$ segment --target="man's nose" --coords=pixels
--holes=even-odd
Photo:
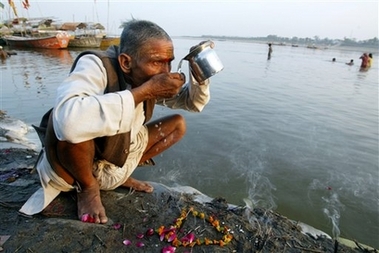
[[[169,63],[164,63],[166,64],[162,64],[161,72],[164,73],[169,73],[171,70],[171,64]]]

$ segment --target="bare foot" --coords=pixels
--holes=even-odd
[[[84,222],[99,223],[105,224],[108,220],[106,215],[104,206],[102,204],[100,196],[100,191],[97,185],[97,187],[82,189],[82,191],[77,194],[78,200],[77,198],[78,215],[79,219]]]
[[[137,180],[131,177],[129,177],[122,185],[122,187],[125,187],[132,188],[137,191],[140,191],[149,193],[153,192],[154,188],[149,184],[148,183],[143,181]]]

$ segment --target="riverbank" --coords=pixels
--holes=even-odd
[[[148,236],[144,233],[150,229],[156,230],[162,226],[169,227],[174,224],[175,219],[181,216],[182,211],[189,212],[191,208],[199,213],[203,213],[205,218],[196,217],[190,213],[185,218],[178,237],[182,237],[191,231],[200,239],[201,245],[196,245],[192,248],[179,246],[175,252],[369,252],[363,251],[364,246],[357,243],[355,249],[339,244],[337,251],[335,242],[325,234],[300,223],[292,221],[277,213],[257,207],[238,207],[229,205],[222,197],[211,199],[190,187],[169,188],[153,182],[156,191],[152,194],[134,192],[127,189],[118,189],[114,191],[102,192],[103,203],[111,220],[107,225],[96,225],[77,221],[76,212],[75,193],[63,193],[55,200],[40,214],[31,217],[20,214],[18,210],[27,199],[39,186],[38,174],[32,169],[39,153],[32,150],[11,148],[0,150],[0,189],[2,193],[0,199],[0,219],[2,223],[0,230],[1,238],[8,238],[2,246],[5,252],[118,252],[122,251],[143,252],[161,252],[162,248],[171,244],[165,241],[160,241],[160,236],[156,233]],[[231,237],[230,242],[223,246],[219,246],[224,234],[213,227],[209,221],[210,217],[218,221],[220,225]],[[217,241],[216,244],[205,245],[206,240]],[[131,245],[124,245],[125,240],[129,240]]]
[[[106,225],[96,225],[77,221],[75,193],[61,193],[42,213],[32,217],[23,215],[18,212],[19,208],[39,186],[38,174],[33,168],[39,154],[38,150],[28,148],[12,147],[6,144],[12,143],[3,124],[1,130],[0,169],[0,240],[0,246],[3,252],[150,252],[161,252],[163,248],[172,244],[165,240],[161,241],[158,232],[146,234],[146,231],[157,231],[162,225],[166,228],[176,224],[175,220],[180,217],[183,223],[177,233],[178,238],[187,238],[187,234],[193,233],[198,244],[191,247],[177,246],[175,252],[377,252],[375,249],[350,241],[351,246],[337,243],[326,234],[300,222],[293,221],[273,211],[252,206],[248,203],[244,206],[233,206],[221,197],[213,199],[190,187],[181,187],[171,188],[152,182],[155,188],[154,193],[150,194],[135,192],[128,189],[120,189],[100,193],[110,221]],[[0,120],[12,120],[3,115]]]

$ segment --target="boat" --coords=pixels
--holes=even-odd
[[[55,34],[48,34],[41,36],[21,36],[7,35],[3,37],[3,38],[10,47],[27,48],[34,48],[57,49],[63,49],[68,47],[70,39],[70,35],[64,32],[59,32]]]
[[[63,23],[59,30],[67,31],[71,36],[68,47],[85,48],[99,48],[101,44],[102,40],[104,36],[103,32],[104,28],[101,24],[97,23],[75,22],[67,22]]]
[[[74,36],[74,38],[71,38],[69,42],[68,47],[85,48],[99,48],[102,42],[102,38],[99,38],[95,36],[92,36],[80,35],[78,36]]]
[[[10,35],[14,34],[13,33],[13,31],[5,25],[3,25],[0,29],[0,46],[6,46],[7,44],[5,40],[4,41],[3,36]]]
[[[106,36],[102,38],[100,46],[102,48],[106,48],[113,45],[119,45],[120,43],[120,39],[119,35],[118,37],[110,37]]]

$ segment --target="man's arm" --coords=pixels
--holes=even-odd
[[[57,98],[53,116],[54,130],[59,140],[64,140],[73,143],[77,143],[103,136],[109,136],[130,131],[134,115],[135,105],[132,93],[128,90],[112,93],[103,94],[107,85],[107,78],[106,71],[101,61],[97,56],[91,55],[86,55],[81,57],[72,73],[63,82],[59,87],[57,91]]]

